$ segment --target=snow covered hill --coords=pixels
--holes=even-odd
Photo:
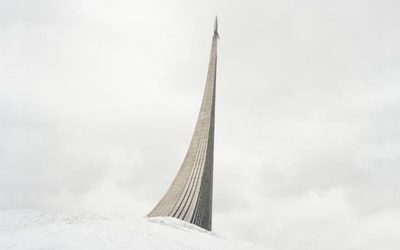
[[[251,244],[224,238],[188,223],[172,218],[146,218],[129,215],[120,216],[116,215],[74,214],[63,214],[45,213],[27,210],[18,211],[10,210],[0,210],[0,249],[27,250],[54,250],[58,249],[67,250],[71,249],[94,250],[121,250],[125,249],[144,250],[154,249],[159,250],[203,250],[207,249],[230,250],[249,250],[264,249]]]

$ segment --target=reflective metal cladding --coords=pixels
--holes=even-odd
[[[165,195],[148,215],[149,217],[164,216],[174,217],[191,223],[203,228],[211,231],[212,225],[212,207],[213,185],[213,165],[214,143],[215,102],[216,90],[217,50],[217,43],[219,38],[217,17],[215,18],[214,32],[212,40],[211,52],[208,71],[201,107],[198,117],[193,136],[186,155],[182,164],[177,174]]]

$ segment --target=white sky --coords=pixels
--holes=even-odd
[[[200,105],[208,64],[214,16],[218,13],[220,37],[218,59],[214,199],[214,232],[286,250],[304,250],[323,249],[398,250],[400,244],[400,1],[365,0],[245,1],[127,1],[0,0],[0,209],[34,209],[56,211],[130,212],[146,215],[163,195],[180,166],[189,143]]]

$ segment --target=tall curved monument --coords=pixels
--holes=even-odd
[[[203,228],[211,231],[212,225],[212,204],[213,182],[213,164],[214,142],[215,101],[216,89],[217,51],[217,43],[219,38],[218,29],[218,22],[216,17],[215,23],[207,78],[200,111],[193,136],[188,150],[180,169],[168,190],[164,196],[153,210],[149,213],[148,217],[165,216],[174,217],[191,223]]]

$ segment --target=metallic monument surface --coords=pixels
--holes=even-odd
[[[217,17],[215,20],[214,33],[212,40],[212,45],[208,71],[200,112],[197,121],[192,139],[188,150],[180,169],[168,190],[164,196],[153,210],[147,215],[150,217],[163,216],[174,217],[191,223],[210,231],[212,226],[213,165],[214,139],[215,104],[216,86],[217,50],[217,43],[219,38]]]

